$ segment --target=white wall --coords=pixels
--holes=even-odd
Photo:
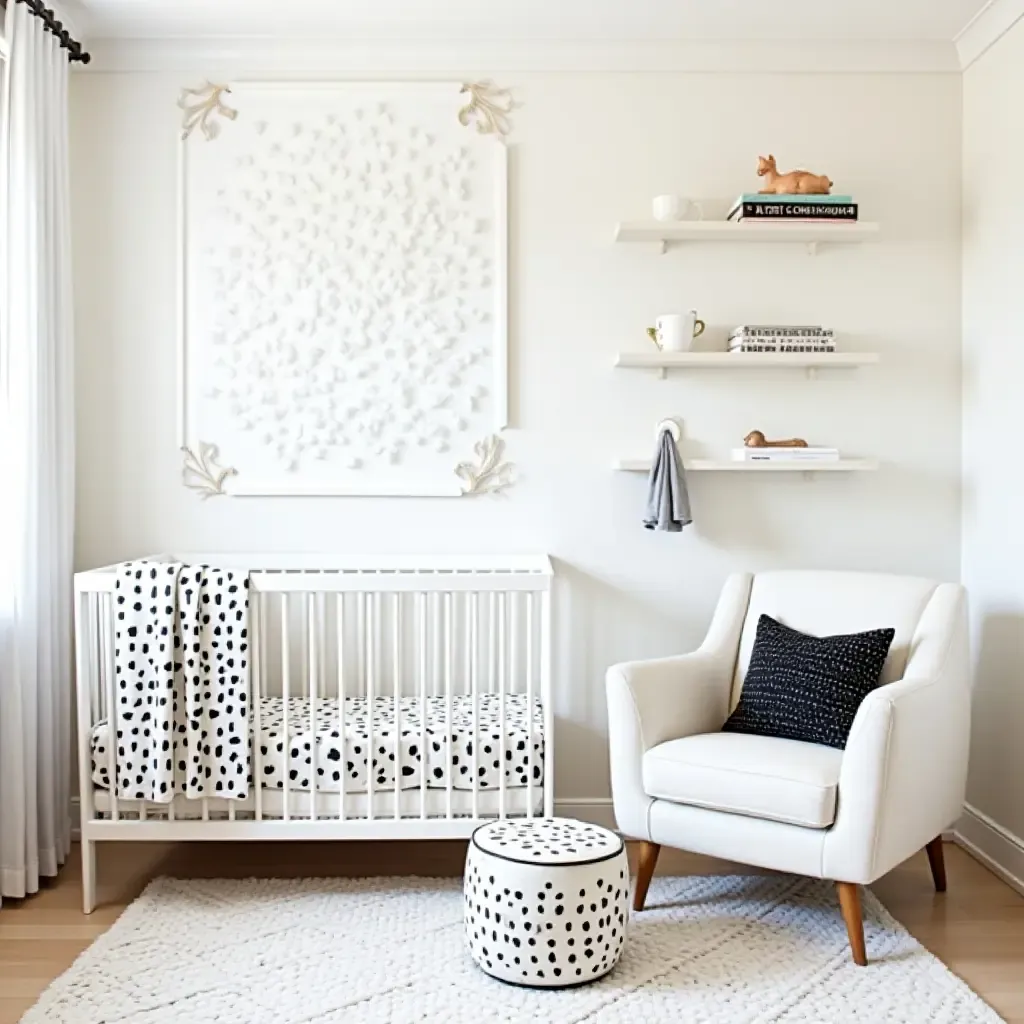
[[[175,440],[175,262],[176,98],[197,75],[85,74],[73,79],[73,114],[78,353],[78,566],[160,550],[548,551],[557,559],[558,797],[586,801],[608,795],[602,672],[613,661],[685,650],[700,640],[724,576],[734,568],[817,567],[873,569],[957,579],[960,566],[960,79],[956,74],[574,74],[500,75],[520,100],[511,152],[511,455],[522,479],[504,500],[325,499],[226,499],[203,502],[182,486]],[[725,200],[754,186],[756,155],[770,149],[784,167],[799,163],[829,174],[886,230],[882,244],[826,249],[813,260],[799,246],[696,246],[662,257],[644,247],[609,244],[616,220],[647,215],[651,195],[668,190]],[[618,349],[645,347],[644,328],[657,314],[696,306],[721,344],[727,328],[742,322],[817,321],[836,327],[844,347],[882,352],[880,367],[808,381],[798,374],[703,373],[667,379],[610,367]],[[884,461],[881,473],[818,479],[693,475],[690,482],[696,525],[682,536],[648,534],[641,526],[646,481],[609,470],[614,456],[648,453],[655,421],[669,413],[684,417],[690,454],[723,454],[754,427],[777,436],[799,435]]]
[[[1024,742],[1024,480],[1012,464],[1019,438],[1024,377],[1024,290],[1020,271],[1024,261],[1024,202],[1021,190],[1024,138],[1017,125],[1024,96],[1024,23],[1019,23],[964,73],[963,237],[964,369],[964,509],[963,578],[971,594],[977,668],[974,709],[974,734],[968,801],[983,818],[969,814],[964,826],[972,840],[1024,877]],[[1007,836],[988,826],[985,817],[1009,832]]]

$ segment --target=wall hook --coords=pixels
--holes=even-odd
[[[663,431],[667,429],[671,434],[675,443],[679,443],[681,439],[681,435],[682,431],[681,426],[677,420],[673,418],[667,418],[659,421],[655,429],[655,438],[659,439]]]

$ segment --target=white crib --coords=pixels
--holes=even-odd
[[[251,652],[249,690],[252,785],[245,800],[175,798],[163,804],[119,798],[115,787],[118,727],[114,654],[115,565],[76,574],[77,743],[80,786],[84,908],[89,914],[95,906],[96,843],[116,840],[423,839],[467,837],[482,820],[553,814],[553,741],[551,686],[551,565],[547,556],[335,559],[307,556],[181,554],[148,556],[150,560],[201,563],[248,571]]]

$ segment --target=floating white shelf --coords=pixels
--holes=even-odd
[[[668,369],[785,369],[799,368],[807,370],[809,377],[818,369],[847,369],[876,364],[879,360],[878,353],[758,353],[641,351],[643,352],[622,352],[617,355],[614,365],[619,368],[654,369],[662,378]]]
[[[746,472],[762,473],[767,472],[797,472],[806,473],[829,472],[856,472],[873,471],[878,469],[878,461],[869,459],[842,459],[830,462],[796,461],[762,462],[696,459],[684,461],[685,471]],[[650,472],[651,460],[647,459],[620,459],[613,463],[614,470],[630,472]]]
[[[618,223],[615,232],[615,242],[639,242],[659,245],[663,254],[671,244],[701,242],[793,242],[806,244],[813,255],[819,243],[855,243],[878,240],[881,226],[876,222],[832,223],[800,222],[737,223],[726,221],[682,221],[676,222],[634,221]]]

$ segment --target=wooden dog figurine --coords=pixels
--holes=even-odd
[[[750,448],[781,447],[787,447],[804,448],[808,447],[806,440],[797,438],[784,440],[769,441],[761,431],[756,430],[749,433],[744,439],[744,446]]]
[[[760,194],[823,195],[829,193],[833,183],[827,176],[814,174],[805,170],[796,170],[783,174],[779,174],[774,156],[769,153],[768,157],[759,156],[757,175],[765,179],[765,186],[759,190]]]

